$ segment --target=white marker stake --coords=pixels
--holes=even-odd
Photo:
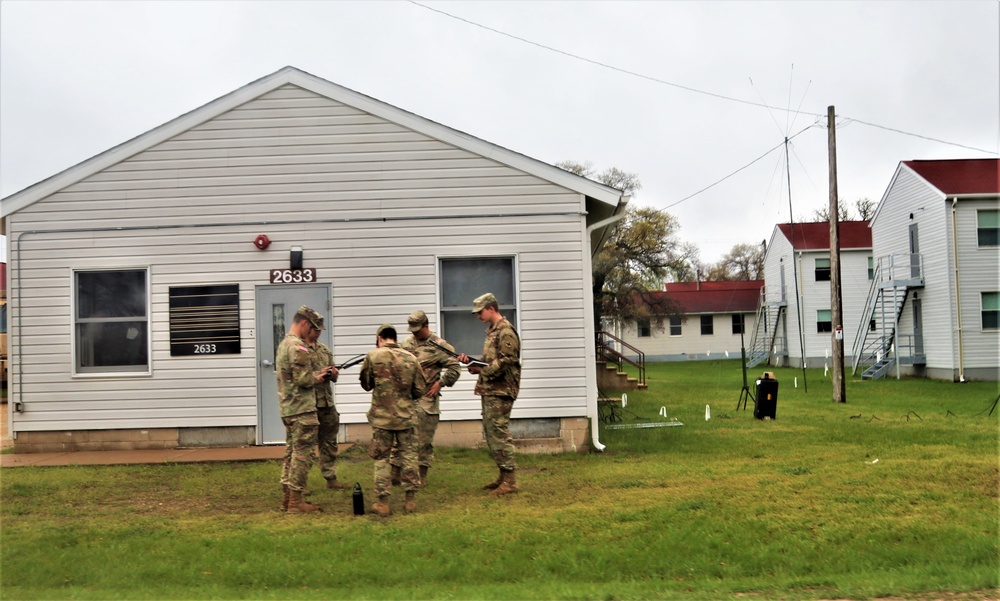
[[[710,420],[710,406],[708,405],[706,405],[705,416],[705,420],[708,421]]]

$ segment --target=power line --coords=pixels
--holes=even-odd
[[[414,0],[406,0],[412,4],[425,9],[485,30],[552,52],[608,69],[646,80],[691,92],[729,101],[757,107],[783,111],[792,112],[790,108],[778,107],[723,95],[675,83],[619,67],[575,54],[502,31],[421,3]],[[943,140],[852,118],[844,118],[864,125],[943,144],[994,155],[999,154],[995,151],[987,150]],[[816,117],[825,118],[825,114],[805,112],[796,110],[796,114],[802,114]]]
[[[659,209],[659,211],[664,211],[682,203],[712,188],[742,171],[748,168],[783,146],[789,141],[813,127],[817,124],[815,122],[807,127],[773,147],[763,154],[742,167],[704,188],[688,196]]]
[[[412,4],[482,29],[531,45],[578,60],[636,77],[680,89],[721,99],[753,106],[785,111],[790,109],[777,107],[697,89],[625,69],[578,55],[505,32],[467,19],[420,3],[413,0],[407,0]],[[803,113],[811,116],[820,117],[826,116],[816,113]]]

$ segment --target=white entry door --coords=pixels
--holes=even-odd
[[[258,417],[257,444],[285,444],[285,429],[279,413],[275,367],[275,356],[278,345],[288,332],[297,309],[302,305],[307,305],[324,315],[328,327],[321,333],[320,340],[332,349],[330,337],[330,288],[328,284],[304,284],[300,285],[274,285],[258,287],[256,293]]]

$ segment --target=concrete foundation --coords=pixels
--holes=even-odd
[[[54,432],[19,432],[13,446],[15,454],[115,450],[131,450],[253,446],[257,430],[253,427],[209,427],[195,428],[85,430]],[[589,420],[583,417],[562,418],[516,419],[511,422],[511,432],[518,451],[525,453],[557,453],[570,452],[585,453],[590,451]],[[470,421],[444,421],[439,424],[435,439],[435,446],[448,447],[482,448],[486,444],[480,420]],[[338,441],[366,444],[371,442],[371,427],[366,424],[342,424]]]

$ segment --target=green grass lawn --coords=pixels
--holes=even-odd
[[[1000,410],[986,413],[998,393],[997,383],[955,383],[918,380],[848,381],[847,404],[831,403],[831,384],[821,371],[808,371],[808,394],[800,370],[780,369],[776,420],[757,421],[752,408],[736,410],[743,376],[737,361],[652,364],[648,391],[630,393],[625,422],[661,422],[661,407],[683,427],[601,430],[604,454],[519,457],[521,494],[494,500],[478,487],[496,474],[485,450],[442,449],[414,515],[401,514],[402,494],[393,495],[394,516],[385,520],[351,516],[351,492],[327,491],[314,469],[312,499],[325,508],[321,515],[284,515],[276,509],[280,496],[277,462],[262,463],[6,469],[0,475],[0,595],[4,599],[246,599],[863,599],[879,597],[962,600],[1000,598],[1000,451]],[[357,446],[342,458],[341,479],[361,482],[371,504],[371,462]]]

